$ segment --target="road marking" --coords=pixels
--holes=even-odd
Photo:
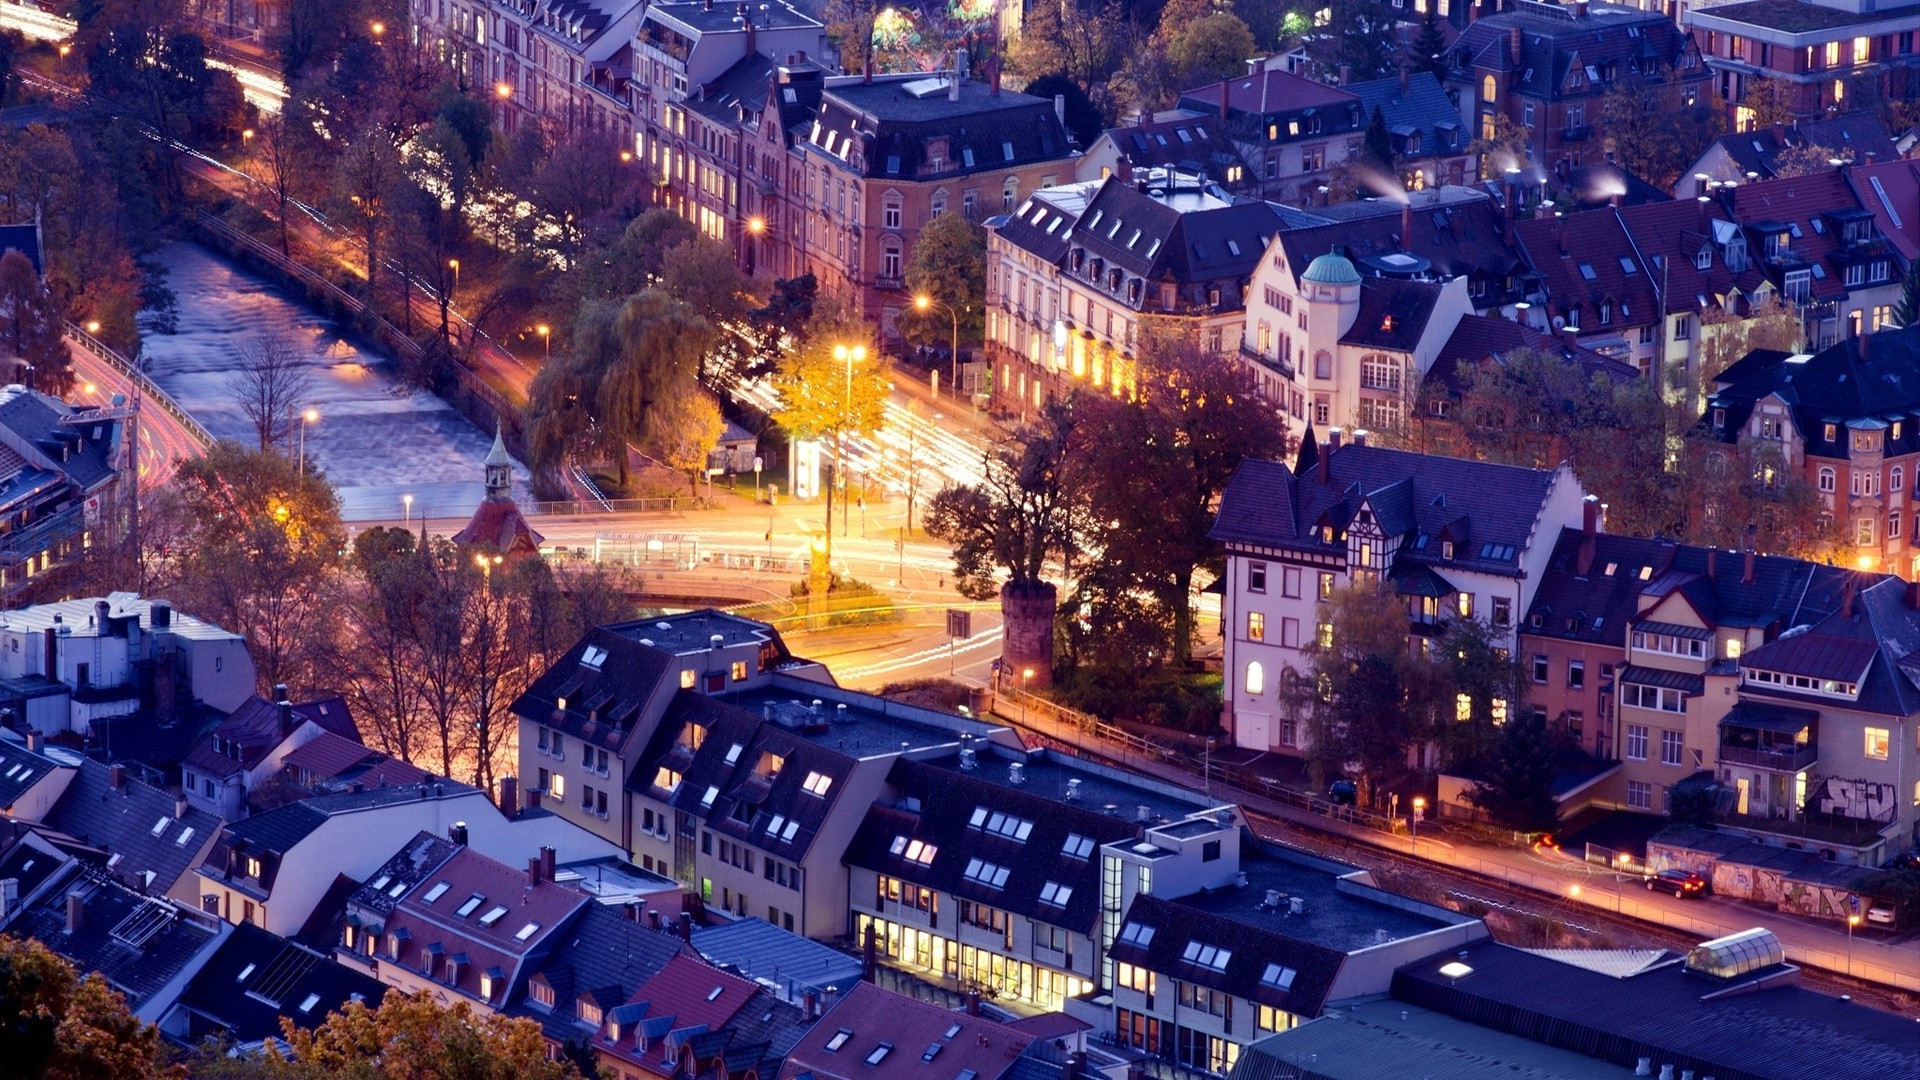
[[[1003,630],[997,627],[977,635],[963,644],[951,645],[943,644],[901,657],[850,668],[843,668],[835,673],[842,678],[864,678],[891,673],[948,656],[950,647],[954,656],[998,644]]]

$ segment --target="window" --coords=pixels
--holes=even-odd
[[[1492,602],[1492,624],[1497,627],[1504,627],[1511,625],[1511,598],[1503,597],[1493,597]]]
[[[1472,618],[1474,613],[1474,594],[1467,592],[1462,592],[1457,595],[1457,610],[1460,618]]]
[[[1875,542],[1875,519],[1870,517],[1861,517],[1856,524],[1856,544],[1863,547],[1872,546]]]
[[[1661,734],[1661,764],[1669,766],[1678,766],[1682,764],[1684,742],[1682,731],[1663,730]]]
[[[1580,689],[1584,687],[1584,660],[1569,660],[1567,684],[1570,689]]]
[[[1864,754],[1868,759],[1883,761],[1888,760],[1890,747],[1890,730],[1883,728],[1867,727],[1864,732]]]
[[[824,1049],[830,1052],[836,1052],[843,1047],[853,1034],[852,1030],[843,1028],[837,1031],[825,1044]]]
[[[695,687],[697,680],[697,673],[690,669],[680,672],[680,684],[682,689],[691,689]]]
[[[1487,75],[1482,81],[1481,97],[1482,101],[1489,104],[1497,102],[1497,81],[1494,75]]]
[[[1684,694],[1679,690],[1631,683],[1623,684],[1621,693],[1623,705],[1678,714],[1686,713]]]
[[[976,858],[970,860],[964,875],[969,880],[996,889],[1004,887],[1010,871],[1006,868]]]
[[[1334,589],[1335,575],[1330,572],[1320,572],[1318,576],[1317,589],[1317,599],[1321,602],[1328,602]]]
[[[1129,920],[1123,927],[1118,939],[1123,942],[1145,948],[1149,947],[1157,928]]]
[[[566,785],[564,775],[555,773],[550,778],[548,791],[551,797],[557,800],[565,799],[566,793]]]
[[[1301,572],[1298,568],[1290,567],[1282,567],[1282,596],[1289,598],[1296,598],[1300,597]]]
[[[811,794],[823,797],[831,787],[833,782],[832,778],[818,772],[810,772],[803,784],[803,789]]]
[[[1116,979],[1117,985],[1143,993],[1152,994],[1157,991],[1157,975],[1149,969],[1125,963],[1117,964]]]
[[[1029,820],[991,809],[985,806],[976,806],[970,819],[969,828],[981,830],[1024,843],[1031,833],[1034,824]]]
[[[1264,613],[1258,612],[1249,612],[1247,616],[1247,625],[1246,636],[1249,641],[1258,642],[1264,641]]]
[[[1630,808],[1642,810],[1652,810],[1651,784],[1643,781],[1628,781],[1627,803]]]
[[[1190,940],[1183,953],[1183,960],[1216,971],[1224,971],[1231,959],[1232,951],[1195,940]]]
[[[1062,851],[1066,856],[1077,859],[1084,860],[1089,858],[1094,846],[1094,841],[1090,838],[1078,834],[1070,833],[1064,842]]]
[[[1282,990],[1289,990],[1295,979],[1297,974],[1296,970],[1277,963],[1270,963],[1266,967],[1261,980],[1263,985]]]
[[[883,205],[883,227],[889,229],[900,229],[902,222],[902,207],[900,202],[894,199],[887,199]]]
[[[1641,725],[1628,725],[1627,730],[1625,755],[1628,760],[1643,761],[1647,759],[1648,739],[1648,727]]]
[[[1266,593],[1267,570],[1266,564],[1262,562],[1253,562],[1248,565],[1247,587],[1249,591],[1255,593]]]
[[[1259,695],[1264,693],[1264,670],[1262,664],[1257,661],[1250,661],[1246,667],[1244,684],[1246,694],[1251,695]]]
[[[1819,470],[1817,483],[1819,491],[1831,493],[1836,489],[1836,471],[1831,467],[1822,466]]]
[[[1548,682],[1549,674],[1549,658],[1544,655],[1537,654],[1532,657],[1532,678],[1535,683],[1544,684]]]
[[[1069,901],[1072,893],[1072,887],[1049,881],[1043,885],[1039,901],[1043,904],[1064,908]]]
[[[682,774],[665,767],[661,767],[657,771],[653,786],[666,792],[670,795],[676,791],[682,780]]]

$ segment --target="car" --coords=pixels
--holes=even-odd
[[[1883,864],[1883,869],[1894,870],[1920,870],[1920,853],[1910,852],[1903,852],[1892,857]]]
[[[1329,786],[1327,793],[1327,799],[1338,805],[1354,806],[1357,801],[1357,786],[1352,780],[1334,780]]]
[[[1680,869],[1666,869],[1647,876],[1646,885],[1649,891],[1671,891],[1676,898],[1697,897],[1709,891],[1709,883],[1703,876],[1691,871]]]
[[[1891,926],[1895,921],[1895,911],[1891,904],[1883,901],[1875,901],[1867,909],[1865,918],[1868,923]]]

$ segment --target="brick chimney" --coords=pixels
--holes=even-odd
[[[1841,601],[1841,613],[1843,617],[1851,618],[1854,614],[1857,575],[1849,574],[1844,583]]]
[[[84,921],[85,905],[84,895],[76,891],[68,893],[66,897],[66,916],[65,931],[68,935],[72,935],[80,928]]]
[[[870,921],[863,942],[863,981],[870,982],[874,981],[877,968],[877,957],[876,928]]]
[[[1745,586],[1753,583],[1755,576],[1755,548],[1757,537],[1757,526],[1753,524],[1748,524],[1743,531],[1744,564],[1741,582]]]
[[[1590,537],[1600,531],[1600,503],[1597,496],[1589,494],[1583,500],[1582,532]]]
[[[1413,222],[1412,215],[1411,196],[1409,195],[1403,203],[1401,210],[1401,218],[1400,241],[1401,250],[1411,254],[1411,246]]]
[[[549,845],[541,848],[539,854],[541,859],[544,878],[550,881],[555,879],[556,868],[556,849]]]
[[[122,789],[125,777],[125,767],[120,764],[113,764],[109,766],[108,776],[110,788],[114,790]]]
[[[1705,573],[1707,577],[1711,580],[1716,577],[1717,558],[1717,545],[1707,549],[1707,557]]]
[[[1219,101],[1220,118],[1224,121],[1228,120],[1230,111],[1229,96],[1231,81],[1229,77],[1223,77],[1220,84]],[[1143,124],[1145,123],[1146,112],[1143,108],[1142,114]]]
[[[690,943],[692,928],[692,914],[684,910],[680,913],[678,923],[679,933],[683,940]]]
[[[528,886],[537,888],[542,882],[542,861],[538,855],[529,857],[527,868]]]
[[[1365,448],[1368,444],[1369,432],[1364,429],[1357,429],[1353,432],[1352,445]]]
[[[499,784],[499,798],[498,805],[504,815],[511,819],[518,816],[521,809],[517,777],[512,775],[501,777]]]
[[[1509,27],[1509,35],[1508,46],[1509,58],[1512,63],[1518,64],[1522,58],[1524,42],[1522,28],[1518,25]]]

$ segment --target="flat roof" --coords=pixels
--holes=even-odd
[[[1240,866],[1248,885],[1188,895],[1172,902],[1263,930],[1349,953],[1380,944],[1382,931],[1393,941],[1472,921],[1463,915],[1454,923],[1370,899],[1341,887],[1339,877],[1358,870],[1267,845],[1243,845]],[[1270,908],[1265,905],[1268,889],[1280,893],[1279,903]],[[1303,902],[1302,914],[1291,914],[1291,900],[1298,898]]]
[[[134,592],[113,592],[104,597],[87,597],[10,610],[0,615],[0,631],[44,631],[56,625],[56,618],[76,636],[97,636],[106,633],[104,628],[88,626],[88,620],[96,615],[96,603],[103,600],[109,604],[109,618],[137,615],[142,630],[152,631],[151,612],[154,599],[141,597]],[[240,635],[176,610],[171,611],[169,631],[180,637],[197,640],[238,640]]]
[[[680,890],[679,883],[662,875],[648,871],[622,859],[607,857],[597,859],[561,864],[555,867],[553,880],[592,897],[602,904],[621,904],[638,903],[649,897]]]
[[[1377,1080],[1387,1060],[1396,1075],[1435,1080],[1475,1080],[1494,1075],[1523,1080],[1604,1080],[1635,1075],[1633,1070],[1460,1020],[1441,1013],[1391,1000],[1327,1012],[1311,1022],[1250,1044],[1231,1075],[1233,1080],[1274,1080],[1304,1078],[1319,1080]]]
[[[1149,829],[1160,823],[1176,823],[1208,811],[1233,808],[1229,802],[1041,749],[1022,755],[1008,748],[976,744],[976,767],[966,772],[973,779],[1065,802],[1071,789],[1074,793],[1071,801],[1086,810],[1106,813],[1129,822],[1141,822],[1140,807],[1147,807]],[[962,772],[958,750],[951,754],[923,760],[924,765]],[[1019,762],[1022,780],[1016,784],[1011,766]]]
[[[772,631],[768,625],[710,609],[608,625],[602,629],[664,651],[677,654],[704,651],[713,647],[713,638],[720,637],[722,647],[763,643],[772,640]]]
[[[777,680],[771,685],[712,695],[716,699],[773,722],[800,740],[858,758],[957,744],[963,731],[984,738],[999,727],[960,717],[904,706],[882,699],[804,680]]]
[[[745,918],[692,931],[692,946],[712,964],[731,968],[741,975],[772,986],[778,995],[794,1001],[810,991],[822,996],[829,988],[844,994],[861,981],[863,964],[860,958],[803,937],[758,918]]]

